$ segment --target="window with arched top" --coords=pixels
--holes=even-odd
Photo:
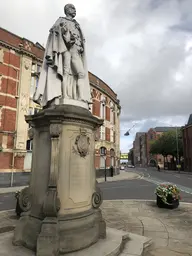
[[[105,156],[107,152],[105,151],[107,151],[105,147],[101,147],[100,150],[100,155]]]
[[[105,119],[106,113],[106,98],[102,95],[101,94],[100,108],[100,117],[103,119]]]

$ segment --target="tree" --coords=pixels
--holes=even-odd
[[[179,158],[180,159],[182,155],[183,157],[183,143],[181,134],[181,130],[179,130],[179,128],[177,133],[175,129],[168,132],[163,133],[159,138],[151,143],[150,152],[152,154],[160,154],[166,157],[169,155],[170,155],[177,158],[178,156]],[[177,151],[177,142],[178,144],[178,152]],[[178,155],[177,157],[177,153],[178,153]]]

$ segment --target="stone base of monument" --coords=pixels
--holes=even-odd
[[[145,237],[130,233],[126,233],[122,231],[109,228],[107,228],[107,235],[106,239],[101,239],[95,244],[83,250],[75,252],[64,254],[67,256],[113,256],[120,255],[125,256],[133,255],[138,256],[142,256],[143,250],[151,244],[151,239]],[[30,250],[20,246],[13,246],[12,243],[13,236],[13,232],[9,232],[0,235],[0,241],[1,255],[6,256],[35,256],[34,252]],[[63,253],[58,254],[63,256]]]
[[[97,185],[94,165],[95,153],[95,134],[97,129],[102,125],[103,121],[92,115],[88,109],[71,105],[60,105],[45,109],[34,115],[25,118],[31,127],[29,136],[33,141],[32,169],[28,194],[29,205],[28,212],[22,214],[14,233],[13,244],[16,246],[20,245],[36,252],[36,256],[57,256],[59,252],[64,254],[80,250],[87,248],[96,243],[100,239],[106,238],[106,225],[99,208],[102,202],[102,195]],[[26,198],[20,198],[21,203],[26,204]]]
[[[102,194],[96,181],[96,174],[94,165],[95,155],[95,135],[98,128],[103,124],[103,120],[99,119],[91,114],[88,109],[71,105],[60,105],[45,109],[34,115],[25,118],[32,128],[29,135],[33,142],[32,168],[29,188],[27,194],[21,193],[20,203],[24,205],[29,205],[26,212],[22,214],[14,232],[14,237],[11,232],[4,239],[4,249],[5,253],[0,255],[23,256],[58,256],[63,254],[74,256],[95,256],[118,255],[123,251],[124,245],[128,250],[134,240],[135,249],[142,248],[146,240],[135,238],[126,245],[128,238],[128,234],[119,230],[108,229],[106,235],[106,225],[99,207],[102,202]],[[14,248],[11,244],[11,240],[14,245]]]

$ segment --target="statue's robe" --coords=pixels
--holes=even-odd
[[[66,96],[62,94],[62,87],[67,85],[67,93],[70,98],[75,99],[77,96],[73,94],[76,90],[77,83],[77,79],[72,72],[68,80],[66,85],[63,85],[63,77],[64,73],[63,64],[64,53],[68,50],[67,46],[63,38],[62,32],[62,28],[59,24],[64,23],[67,27],[68,23],[68,19],[64,17],[60,17],[53,26],[50,30],[45,51],[43,63],[38,84],[33,98],[34,102],[38,102],[42,107],[49,105],[49,103],[54,101],[57,98],[61,98]],[[86,102],[91,102],[91,97],[87,66],[86,60],[85,43],[84,37],[82,31],[79,27],[82,38],[83,48],[84,50],[82,54],[82,60],[84,68],[84,72],[85,76],[84,81],[84,88],[81,88],[83,92],[81,101],[82,100]],[[78,23],[74,19],[74,22]]]

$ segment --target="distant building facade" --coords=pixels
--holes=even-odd
[[[146,134],[143,132],[139,132],[137,133],[136,134],[135,139],[133,144],[133,148],[134,164],[136,166],[145,166],[146,158]]]
[[[25,115],[30,115],[36,113],[40,110],[40,106],[34,103],[32,100],[33,95],[38,84],[39,76],[44,54],[44,48],[38,43],[35,44],[27,39],[20,37],[0,27],[0,172],[18,172],[29,171],[31,167],[32,147],[32,141],[28,136],[29,125],[25,121]],[[119,168],[120,160],[120,103],[115,92],[105,83],[95,75],[89,72],[89,76],[93,102],[90,108],[92,114],[104,120],[103,126],[97,131],[95,153],[95,166],[96,170],[102,170],[106,167],[114,166],[115,170]],[[106,153],[106,161],[104,156]]]
[[[192,113],[189,117],[188,123],[182,128],[183,142],[184,160],[184,169],[187,171],[192,172]]]
[[[164,158],[161,154],[154,155],[150,153],[150,149],[152,141],[157,140],[163,133],[176,129],[176,127],[156,127],[154,128],[150,128],[147,133],[141,132],[137,133],[134,140],[133,145],[134,161],[135,165],[143,167],[150,166],[154,167],[158,165],[162,168],[164,168]],[[166,161],[171,162],[172,157],[168,156],[166,160]]]

